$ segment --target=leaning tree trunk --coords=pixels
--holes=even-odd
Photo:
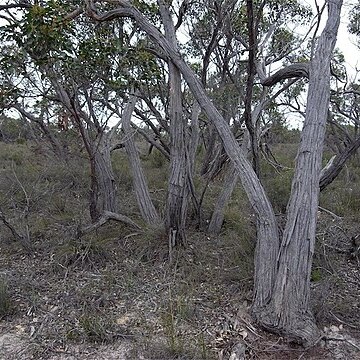
[[[160,220],[151,198],[147,183],[141,164],[140,158],[136,146],[132,132],[134,133],[131,126],[131,117],[134,110],[137,98],[135,96],[131,96],[127,105],[126,105],[122,115],[122,128],[125,134],[126,141],[125,142],[125,147],[128,157],[132,173],[134,190],[142,218],[150,225],[159,224]]]
[[[170,139],[171,143],[170,150],[170,169],[167,200],[165,225],[169,236],[169,244],[170,248],[176,246],[186,244],[186,235],[185,231],[188,200],[188,181],[187,176],[188,172],[186,135],[187,127],[187,123],[186,119],[183,115],[182,105],[181,76],[179,69],[169,60],[169,106],[170,128]],[[166,37],[168,41],[176,46],[176,40],[175,29],[170,15],[168,6],[163,1],[159,1],[160,9],[163,19]]]
[[[320,181],[319,185],[321,191],[327,187],[339,174],[344,167],[347,160],[356,153],[360,146],[360,136],[359,136],[340,153],[331,159],[327,166],[322,169]]]
[[[324,31],[319,39],[315,54],[310,65],[307,104],[305,120],[296,161],[295,172],[287,212],[287,220],[278,258],[278,268],[273,292],[269,301],[258,296],[262,291],[262,286],[267,286],[263,280],[259,281],[255,290],[256,295],[253,310],[260,323],[269,330],[282,333],[296,341],[312,345],[319,337],[319,332],[309,305],[311,267],[314,250],[319,188],[319,182],[327,116],[329,103],[330,89],[330,63],[336,40],[340,17],[342,0],[333,0],[328,3],[329,15]],[[256,265],[264,261],[264,257],[257,254]]]

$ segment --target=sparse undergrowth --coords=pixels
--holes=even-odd
[[[279,338],[262,332],[251,320],[249,307],[252,299],[253,257],[256,237],[253,217],[242,189],[237,187],[225,212],[223,229],[217,237],[205,232],[214,201],[221,188],[223,179],[219,177],[209,187],[203,205],[202,222],[189,220],[187,246],[173,252],[169,263],[168,239],[162,226],[144,227],[140,232],[117,223],[110,223],[85,236],[77,237],[77,228],[88,221],[85,209],[86,170],[80,164],[72,163],[67,167],[54,165],[41,155],[36,159],[29,156],[26,165],[30,175],[23,171],[21,157],[29,149],[21,144],[19,160],[15,154],[4,163],[7,176],[13,176],[12,163],[17,162],[16,174],[28,192],[32,211],[26,218],[35,252],[29,256],[11,239],[11,234],[1,229],[0,258],[0,292],[0,332],[15,334],[28,344],[26,356],[14,357],[18,360],[39,359],[113,359],[110,354],[124,354],[115,359],[180,360],[191,360],[229,358],[233,348],[243,346],[247,359],[326,359],[333,359],[326,347],[305,350],[290,347]],[[341,325],[352,333],[360,322],[359,313],[360,281],[357,259],[349,257],[350,237],[358,233],[357,220],[351,220],[350,213],[356,214],[356,199],[335,195],[332,203],[330,191],[322,196],[322,206],[340,216],[349,215],[341,219],[320,210],[317,245],[312,274],[313,305],[320,326]],[[152,195],[161,209],[164,205],[167,165],[159,154],[154,153],[148,160],[142,159],[149,174]],[[124,158],[121,154],[114,157],[114,169],[120,174],[119,189],[122,209],[132,218],[139,216],[131,189],[131,179],[123,172]],[[280,214],[287,200],[288,169],[272,178],[273,200]],[[23,207],[11,208],[8,199],[4,198],[3,202],[16,226],[22,229],[20,221]],[[10,192],[19,197],[14,187]],[[355,174],[351,181],[359,181]],[[101,352],[109,354],[102,358]],[[292,165],[288,158],[287,167]],[[11,285],[4,280],[11,279]]]

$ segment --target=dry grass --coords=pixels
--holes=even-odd
[[[262,332],[251,320],[249,309],[252,297],[253,255],[256,236],[252,217],[242,191],[237,188],[225,214],[225,224],[220,236],[207,235],[204,229],[215,198],[221,188],[221,178],[209,186],[204,206],[203,221],[198,228],[189,221],[188,246],[177,250],[170,265],[167,238],[163,228],[151,227],[135,232],[119,224],[108,224],[92,234],[76,240],[76,229],[86,221],[86,171],[78,164],[71,164],[69,168],[53,166],[45,160],[39,171],[42,176],[38,182],[35,174],[30,177],[29,189],[34,183],[32,195],[34,206],[31,215],[28,219],[35,252],[31,256],[25,255],[19,246],[10,241],[9,234],[0,232],[5,241],[0,242],[0,274],[5,273],[10,285],[0,289],[0,332],[15,334],[29,345],[26,357],[17,359],[30,359],[29,351],[34,359],[111,359],[115,358],[133,360],[142,358],[164,360],[178,359],[188,360],[228,358],[233,347],[239,344],[245,345],[247,359],[306,359],[327,358],[327,350],[319,347],[306,352],[302,349],[289,347],[282,339]],[[327,217],[319,229],[319,245],[315,258],[312,284],[316,311],[321,325],[329,325],[336,321],[333,315],[352,326],[351,316],[359,321],[356,302],[359,281],[356,263],[348,260],[345,253],[338,254],[336,247],[346,249],[346,237],[352,235],[354,224],[333,221]],[[123,174],[119,190],[123,207],[132,218],[139,216],[127,175]],[[152,170],[149,178],[158,207],[163,208],[164,194],[162,172],[159,190],[155,188],[158,175]],[[153,169],[154,161],[158,166],[157,171],[166,171],[166,165],[155,156],[144,168]],[[123,156],[115,157],[115,171],[121,171]],[[78,176],[69,176],[72,171]]]

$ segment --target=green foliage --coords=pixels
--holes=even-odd
[[[360,182],[360,172],[358,155],[348,161],[347,165],[333,182],[320,193],[320,205],[340,216],[351,217],[357,218],[360,214],[360,186],[358,185]]]
[[[276,212],[283,214],[286,212],[286,209],[289,198],[291,188],[291,184],[293,175],[293,170],[288,170],[286,171],[282,171],[266,181],[266,187],[268,195],[274,207]]]
[[[60,52],[67,51],[71,51],[72,47],[72,42],[69,35],[72,33],[71,23],[63,19],[66,12],[62,3],[56,0],[48,0],[44,6],[36,5],[32,6],[26,14],[24,22],[21,29],[21,33],[16,39],[19,45],[24,47],[38,64],[45,64],[54,60],[54,56]]]
[[[125,191],[131,191],[133,187],[132,178],[132,176],[129,163],[124,154],[119,152],[117,152],[112,155],[112,163],[114,174],[116,175],[119,185],[120,189],[121,189]]]
[[[165,157],[159,150],[155,149],[153,149],[151,153],[148,157],[148,161],[150,162],[151,167],[153,167],[157,169],[160,169],[164,167],[164,165],[168,163],[168,161]]]
[[[294,171],[294,163],[297,152],[297,145],[299,140],[300,134],[299,130],[292,130],[288,129],[281,123],[276,122],[268,135],[268,141],[271,151],[272,156],[268,159],[262,159],[261,166],[262,181],[267,193],[276,213],[284,214],[288,203]],[[280,165],[276,165],[275,160]]]
[[[29,137],[29,129],[27,124],[24,120],[12,118],[4,116],[0,116],[0,141],[9,142],[17,142],[23,144]]]
[[[320,268],[316,268],[312,270],[311,275],[311,281],[313,282],[317,282],[321,281],[323,277],[322,272]]]
[[[79,318],[79,325],[81,333],[83,333],[90,342],[99,343],[105,343],[113,340],[114,335],[115,325],[114,321],[103,313],[96,313],[92,312],[90,313],[86,312]]]

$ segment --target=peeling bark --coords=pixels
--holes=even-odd
[[[189,192],[188,187],[187,145],[186,140],[187,122],[184,116],[182,106],[181,75],[179,70],[173,62],[169,60],[169,106],[170,128],[170,139],[171,143],[170,150],[170,169],[168,189],[166,209],[166,216],[165,223],[166,229],[169,235],[169,243],[170,249],[175,246],[184,245],[186,242],[186,222]],[[176,48],[177,45],[175,30],[168,6],[163,1],[159,0],[160,10],[164,25],[166,40]]]

